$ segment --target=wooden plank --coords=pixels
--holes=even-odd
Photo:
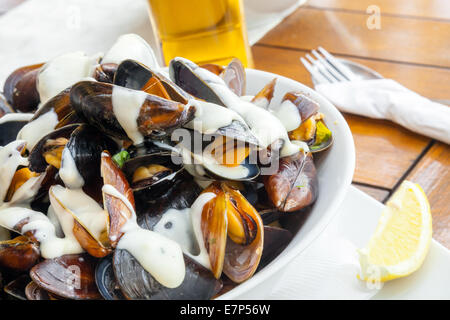
[[[447,51],[450,46],[450,23],[443,22],[386,16],[382,17],[380,30],[369,30],[366,24],[367,14],[308,8],[300,7],[275,28],[259,41],[259,43],[291,48],[310,50],[321,46],[333,53],[410,63],[450,67],[450,56]]]
[[[396,1],[388,0],[357,0],[359,1],[351,0],[309,0],[306,6],[328,9],[336,9],[353,10],[365,12],[368,7],[372,5],[377,5],[380,9],[382,15],[387,14],[392,14],[406,16],[410,16],[426,18],[443,19],[450,20],[450,2],[447,0],[394,0]]]
[[[369,186],[357,184],[354,183],[353,186],[368,194],[368,195],[381,202],[384,202],[387,198],[388,197],[390,192],[387,190]]]
[[[429,200],[433,217],[433,237],[444,245],[450,249],[450,203],[449,199],[450,191],[450,146],[442,143],[435,143],[419,162],[412,172],[408,175],[407,179],[419,184],[424,190]]]
[[[440,99],[449,99],[448,88],[448,79],[450,79],[450,70],[448,69],[420,66],[373,60],[369,59],[349,58],[347,59],[364,65],[375,70],[386,78],[391,78],[397,81],[406,87],[426,97]],[[298,58],[309,52],[305,50],[290,50],[267,47],[260,45],[256,45],[252,47],[256,68],[281,74],[301,82],[312,87],[312,83],[310,79],[310,75],[303,66]],[[345,58],[342,54],[336,56]]]

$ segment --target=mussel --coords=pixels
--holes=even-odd
[[[252,147],[247,143],[220,135],[210,135],[205,138],[198,132],[191,130],[178,130],[176,138],[182,138],[182,141],[176,145],[174,157],[179,159],[178,162],[182,162],[186,170],[192,175],[200,179],[215,180],[224,180],[247,181],[255,179],[260,174],[260,170],[257,164],[252,162],[249,156]]]
[[[52,259],[47,259],[36,265],[31,269],[30,274],[31,278],[40,288],[64,298],[80,300],[102,299],[95,282],[95,272],[96,260],[87,254],[71,254]]]
[[[29,122],[33,115],[31,114],[7,113],[0,118],[0,146],[4,146],[13,141],[17,139],[17,136],[21,129]]]
[[[212,270],[216,277],[219,277],[222,271],[233,281],[237,283],[243,282],[252,276],[256,270],[259,264],[263,250],[264,234],[264,230],[262,220],[258,213],[248,201],[244,198],[240,192],[226,183],[213,183],[202,192],[205,193],[214,193],[216,197],[207,202],[202,210],[202,229],[205,246],[209,254]]]
[[[43,63],[22,67],[14,71],[6,80],[4,86],[4,94],[8,102],[15,111],[26,112],[33,112],[37,107],[40,101],[40,97],[37,88],[37,78]]]
[[[162,285],[157,281],[147,272],[142,267],[132,255],[128,251],[119,249],[114,252],[113,261],[114,272],[119,286],[122,292],[127,299],[140,300],[209,300],[218,293],[222,286],[221,281],[214,278],[213,274],[208,270],[187,256],[184,255],[186,272],[184,279],[181,285],[175,288],[168,288]]]
[[[300,93],[293,92],[289,92],[284,95],[283,101],[289,101],[298,109],[301,119],[301,123],[299,127],[289,132],[289,139],[294,140],[307,142],[307,143],[311,152],[314,153],[322,151],[330,147],[333,142],[333,137],[331,132],[324,123],[324,115],[318,111],[319,107],[318,103],[314,101],[310,98]]]
[[[194,117],[195,111],[195,107],[191,106],[186,106],[182,104],[140,91],[104,83],[88,81],[82,81],[73,86],[71,92],[71,103],[77,112],[83,115],[89,123],[97,127],[104,132],[120,139],[130,139],[136,144],[142,143],[145,137],[161,138],[169,134],[175,129],[190,121]]]
[[[311,153],[306,154],[301,151],[291,156],[280,159],[279,167],[276,173],[270,176],[264,176],[263,179],[268,196],[276,208],[283,212],[290,212],[297,211],[312,204],[316,200],[318,192],[318,183],[316,171]]]
[[[134,60],[124,60],[118,67],[113,83],[117,85],[136,90],[141,90],[161,97],[167,99],[179,102],[179,103],[186,104],[191,97],[183,90],[177,86],[170,80],[166,78],[163,74],[153,71],[146,66]]]
[[[0,242],[0,267],[6,268],[17,271],[26,271],[28,270],[37,263],[40,257],[40,253],[38,245],[34,242],[24,236],[19,236],[14,239]]]

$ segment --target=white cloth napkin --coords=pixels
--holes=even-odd
[[[326,97],[342,111],[373,118],[390,120],[412,131],[444,142],[450,145],[450,107],[434,102],[406,88],[395,81],[390,79],[376,79],[374,80],[364,80],[317,85],[315,89],[320,93]]]
[[[54,57],[67,52],[80,50],[90,54],[95,54],[99,52],[106,52],[120,35],[128,33],[136,33],[142,37],[158,52],[150,21],[149,22],[147,0],[28,0],[0,17],[0,73],[0,88],[3,88],[4,81],[8,75],[18,67],[47,61]],[[306,0],[244,0],[250,44],[257,42],[262,36],[277,24],[287,15]]]

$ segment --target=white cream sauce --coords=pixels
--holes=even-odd
[[[5,122],[20,121],[30,121],[34,114],[30,113],[8,113],[1,117],[0,120],[0,124],[7,123]]]
[[[138,226],[134,209],[126,198],[111,185],[104,185],[101,191],[121,200],[128,208],[132,213],[132,217],[129,218],[121,230],[124,233],[117,244],[117,249],[124,249],[134,256],[144,269],[148,272],[161,284],[169,288],[174,288],[179,286],[183,282],[185,275],[185,266],[182,249],[178,243],[156,232],[144,229]]]
[[[27,141],[27,149],[32,150],[34,146],[38,143],[40,139],[49,133],[53,131],[55,127],[58,123],[58,118],[56,113],[52,110],[47,112],[36,119],[30,122],[23,127],[19,132],[17,138],[23,140]]]
[[[100,63],[112,63],[119,64],[123,61],[127,59],[132,59],[137,61],[145,65],[153,70],[156,70],[160,68],[159,64],[153,51],[149,44],[145,40],[139,36],[135,34],[126,34],[119,37],[110,49],[105,55]]]
[[[195,118],[191,121],[185,125],[185,127],[196,130],[202,133],[207,134],[211,134],[215,133],[219,129],[226,126],[230,125],[234,119],[235,120],[239,121],[246,126],[245,122],[239,114],[232,110],[216,104],[204,101],[194,99],[190,99],[185,107],[194,106],[196,109]]]
[[[0,147],[0,205],[3,204],[6,195],[17,168],[22,165],[23,166],[28,166],[28,160],[20,155],[22,154],[16,149],[19,149],[27,143],[22,140],[16,140],[3,147]]]
[[[210,192],[202,194],[197,198],[193,204],[190,209],[190,214],[191,218],[192,226],[197,243],[200,250],[199,254],[195,256],[188,254],[191,258],[195,260],[206,268],[211,270],[211,266],[208,253],[204,243],[203,233],[201,227],[201,220],[203,208],[205,204],[217,196],[213,193]]]
[[[62,214],[57,210],[58,205],[66,210],[65,211],[72,215],[96,240],[100,239],[102,233],[107,229],[108,219],[107,213],[101,208],[97,202],[84,193],[82,189],[68,189],[58,185],[56,185],[51,187],[50,191],[51,197],[51,202],[56,214],[60,217]],[[65,229],[63,224],[61,224],[65,234],[69,232]]]
[[[30,209],[21,207],[11,207],[0,210],[0,225],[11,230],[19,231],[23,234],[29,231],[31,231],[36,239],[40,242],[41,257],[48,259],[54,258],[66,254],[74,254],[83,252],[83,250],[75,239],[71,237],[59,238],[56,235],[54,226],[50,221],[47,216],[40,212],[34,211]],[[23,226],[21,230],[15,230],[14,227],[19,223],[28,218],[28,222]],[[72,221],[72,228],[73,226],[73,218]]]
[[[45,174],[41,174],[40,176],[34,177],[29,178],[26,182],[15,191],[12,198],[7,204],[9,206],[13,206],[17,205],[21,206],[28,205],[32,201],[39,190],[43,181],[45,177]]]
[[[287,132],[297,129],[300,125],[302,120],[300,113],[295,105],[289,100],[286,100],[277,106],[268,110],[277,117],[281,122],[284,126]]]
[[[50,205],[47,211],[47,216],[52,224],[54,225],[55,229],[55,233],[57,237],[62,238],[64,237],[64,233],[62,229],[61,225],[55,212],[52,205]]]
[[[63,150],[61,163],[61,167],[59,171],[59,175],[67,188],[73,189],[82,188],[84,185],[84,180],[77,168],[74,160],[69,150],[66,146]]]
[[[185,253],[189,253],[193,255],[198,254],[198,249],[196,243],[194,243],[194,238],[189,208],[178,210],[172,208],[165,212],[158,223],[154,226],[153,231],[163,235],[177,242]]]
[[[114,86],[112,93],[112,101],[113,111],[118,121],[130,139],[136,144],[142,143],[144,139],[143,135],[139,132],[137,122],[140,112],[140,110],[146,98],[147,94],[143,91],[134,90],[118,86]]]
[[[99,59],[98,55],[92,57],[88,56],[83,52],[78,51],[61,55],[46,63],[42,68],[38,76],[37,87],[42,105],[50,99],[58,94],[65,89],[87,77],[92,77]]]

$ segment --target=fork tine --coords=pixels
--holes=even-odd
[[[300,57],[300,60],[311,75],[320,83],[330,83],[330,81],[319,73],[318,71],[314,70],[314,68],[307,60],[302,57]]]
[[[359,79],[351,70],[341,63],[333,56],[324,49],[323,48],[319,46],[318,49],[324,56],[329,63],[339,72],[348,79],[351,80],[357,80]]]
[[[339,81],[341,82],[344,81],[348,81],[348,79],[340,73],[325,59],[315,50],[312,50],[312,53],[319,61],[330,74]]]
[[[331,83],[333,83],[337,82],[337,81],[320,62],[311,57],[309,54],[306,54],[306,58],[311,62],[313,66],[315,66],[320,73]]]

